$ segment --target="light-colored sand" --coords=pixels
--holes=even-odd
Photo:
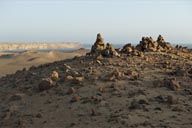
[[[5,75],[14,73],[18,70],[22,70],[24,68],[28,69],[29,67],[33,66],[37,66],[42,64],[49,63],[56,61],[62,60],[75,57],[76,56],[78,56],[85,55],[87,51],[82,49],[80,50],[74,51],[69,53],[59,52],[54,51],[46,52],[31,51],[27,51],[22,53],[6,53],[0,52],[0,77],[5,76]]]

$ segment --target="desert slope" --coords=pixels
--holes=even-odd
[[[5,76],[5,75],[14,73],[18,70],[22,70],[24,68],[28,69],[29,67],[33,66],[37,66],[42,64],[49,63],[56,61],[65,59],[72,58],[76,56],[80,56],[85,55],[88,51],[84,49],[79,49],[81,50],[77,50],[65,53],[66,52],[49,51],[51,52],[43,52],[32,50],[20,53],[9,53],[1,52],[0,55],[0,77]]]
[[[191,80],[191,72],[192,54],[180,52],[166,53],[155,53],[145,53],[143,57],[126,57],[126,56],[111,58],[95,58],[86,56],[77,58],[59,61],[50,64],[46,64],[38,67],[33,67],[28,70],[19,71],[15,74],[4,77],[0,79],[0,96],[1,100],[0,105],[0,113],[1,117],[0,125],[3,127],[49,128],[55,127],[57,128],[68,127],[79,128],[100,127],[104,128],[109,127],[131,127],[135,128],[140,127],[153,127],[157,128],[164,127],[172,127],[170,128],[180,127],[187,128],[192,126],[191,121],[192,108],[191,99],[192,93]],[[38,89],[41,82],[41,78],[48,78],[53,71],[59,72],[59,79],[56,84],[51,89],[43,91]]]
[[[100,34],[98,34],[96,42],[94,43],[90,52],[85,56],[75,57],[71,59],[62,60],[51,63],[44,64],[36,67],[32,67],[27,70],[21,70],[13,74],[0,78],[0,126],[4,128],[54,128],[106,128],[141,128],[145,127],[150,128],[187,128],[192,127],[192,101],[192,88],[191,84],[192,80],[192,54],[190,50],[180,47],[173,48],[170,44],[162,40],[155,41],[150,38],[143,38],[141,42],[134,49],[131,44],[127,44],[121,49],[115,50],[109,42],[106,47]]]

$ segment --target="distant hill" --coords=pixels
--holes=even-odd
[[[37,50],[50,49],[60,49],[75,48],[80,48],[83,46],[79,43],[71,42],[72,43],[68,42],[66,43],[0,43],[0,49],[1,51],[16,50],[35,50],[33,49]]]

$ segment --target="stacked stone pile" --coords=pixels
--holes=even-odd
[[[170,50],[173,48],[170,44],[169,42],[165,42],[163,37],[160,35],[159,35],[157,39],[157,41],[154,41],[152,37],[142,37],[142,39],[138,45],[136,47],[137,50],[145,52],[155,52],[160,51],[162,52]]]
[[[104,43],[104,37],[103,39],[100,33],[98,35],[97,33],[97,38],[95,43],[94,44],[91,49],[90,55],[95,55],[97,56],[102,55],[104,57],[110,57],[119,56],[118,52],[114,49],[111,43],[107,43],[106,47]]]

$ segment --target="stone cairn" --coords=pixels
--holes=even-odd
[[[119,56],[123,54],[125,54],[131,56],[137,56],[144,57],[143,52],[165,52],[173,49],[173,48],[170,43],[165,41],[163,37],[160,34],[155,42],[152,37],[142,37],[142,39],[138,45],[135,46],[137,47],[132,46],[131,43],[124,45],[122,49],[117,49],[119,50],[114,49],[111,43],[107,43],[105,46],[104,39],[104,37],[103,39],[100,33],[96,35],[98,36],[97,37],[96,41],[93,46],[92,44],[91,52],[86,55],[98,56],[109,57]]]
[[[103,39],[100,33],[98,33],[97,36],[96,42],[95,42],[93,46],[92,44],[91,52],[88,54],[91,55],[97,56],[102,55],[104,57],[110,57],[119,56],[119,55],[113,47],[111,43],[107,43],[106,47],[104,43],[104,37]]]
[[[110,57],[119,56],[119,55],[115,49],[113,47],[111,43],[107,43],[106,48],[102,51],[102,55],[105,57]]]
[[[135,47],[130,44],[132,43],[127,43],[129,44],[124,45],[122,49],[121,48],[120,53],[123,53],[129,56],[136,56],[143,57],[143,52],[136,49],[135,48]]]
[[[172,47],[169,42],[165,42],[163,37],[160,35],[159,35],[157,39],[157,41],[155,41],[151,38],[153,37],[142,37],[142,39],[138,45],[136,47],[137,50],[145,52],[155,52],[159,51],[164,52],[168,50],[171,50],[172,48]]]
[[[105,49],[104,38],[103,39],[100,33],[97,34],[96,42],[95,42],[93,46],[92,44],[91,53],[91,54],[95,54],[98,55],[99,54]]]
[[[170,50],[174,49],[173,48],[169,42],[165,42],[163,37],[160,35],[159,35],[157,39],[157,40],[159,47],[160,47],[165,51]]]

